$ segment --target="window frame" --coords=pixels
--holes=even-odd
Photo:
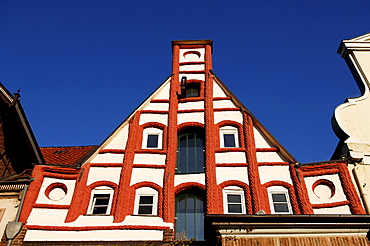
[[[89,204],[88,215],[110,215],[112,204],[113,197],[114,191],[111,187],[105,186],[99,186],[95,188],[91,191],[90,201]],[[94,213],[95,205],[96,202],[95,195],[109,195],[109,200],[107,205],[107,209],[105,213]]]
[[[152,127],[148,127],[150,128],[145,128],[143,131],[143,138],[142,145],[142,149],[162,149],[163,141],[163,130],[162,130],[158,128]],[[148,141],[149,135],[156,135],[158,136],[157,147],[148,147]]]
[[[157,216],[158,212],[157,210],[158,206],[158,191],[150,187],[141,187],[137,189],[136,190],[135,200],[134,207],[134,215],[145,216]],[[140,202],[140,197],[143,196],[152,196],[153,198],[152,209],[152,213],[150,214],[139,214]]]
[[[271,214],[292,214],[292,211],[290,198],[289,193],[287,189],[283,187],[268,187],[269,201],[270,206]],[[274,204],[286,204],[288,209],[288,212],[281,212],[275,211],[275,207]],[[282,194],[285,196],[286,200],[286,202],[274,202],[273,198],[273,194]]]
[[[185,88],[184,93],[184,98],[195,98],[200,97],[200,84],[198,83],[188,83]],[[195,91],[197,95],[193,96],[195,95],[190,95],[188,96],[188,92],[190,92],[189,94],[193,94]],[[188,91],[189,90],[191,91]]]
[[[224,210],[224,214],[246,214],[246,209],[245,198],[244,189],[240,187],[236,186],[228,186],[223,189],[223,198]],[[241,205],[241,213],[229,212],[228,205],[230,204],[228,200],[228,195],[239,195],[241,200],[240,207]],[[231,203],[234,204],[236,203]]]
[[[231,126],[222,126],[224,127],[220,127],[220,147],[223,148],[239,148],[239,139],[238,128]],[[226,147],[225,144],[225,140],[224,136],[227,135],[234,135],[234,145],[236,146],[230,147]]]

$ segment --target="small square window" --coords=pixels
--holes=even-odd
[[[147,139],[147,146],[145,147],[150,148],[158,148],[158,143],[159,135],[157,134],[148,134]]]
[[[138,214],[149,214],[149,215],[153,214],[153,207],[154,197],[152,196],[141,195],[139,199],[139,203]]]
[[[92,206],[92,214],[107,214],[107,212],[109,205],[110,198],[110,194],[94,194]]]
[[[186,86],[185,95],[186,98],[193,97],[199,97],[200,95],[200,88],[199,84],[193,83],[191,84],[189,84]]]
[[[142,149],[162,149],[162,138],[163,132],[161,129],[155,128],[146,128],[143,130]]]
[[[237,148],[239,147],[238,130],[236,127],[230,126],[224,126],[220,128],[220,147],[223,148]]]

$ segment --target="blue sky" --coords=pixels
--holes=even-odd
[[[286,148],[301,163],[329,160],[338,141],[332,130],[330,120],[335,108],[348,97],[360,96],[359,91],[344,61],[336,52],[341,39],[349,39],[370,32],[370,1],[270,1],[192,1],[108,0],[104,1],[90,0],[52,0],[38,1],[0,0],[0,81],[13,93],[21,89],[21,101],[40,146],[68,146],[100,144],[139,104],[163,82],[171,72],[171,40],[200,39],[213,39],[213,69],[218,76],[240,100]]]

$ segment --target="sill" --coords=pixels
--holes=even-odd
[[[83,216],[111,216],[113,215],[107,214],[86,214]]]
[[[144,214],[133,214],[130,216],[143,217],[158,217],[158,215],[154,215]]]
[[[223,147],[222,148],[218,148],[214,151],[217,153],[230,152],[241,152],[245,151],[245,148],[235,147]]]
[[[175,173],[175,175],[181,175],[194,174],[203,174],[206,172],[202,171],[204,172],[196,172],[182,173]]]

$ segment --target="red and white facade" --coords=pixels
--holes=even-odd
[[[34,181],[30,185],[20,219],[27,229],[24,241],[134,241],[159,240],[176,238],[176,226],[180,227],[181,197],[187,201],[186,210],[190,213],[194,194],[202,204],[197,211],[206,214],[254,214],[258,213],[292,215],[325,214],[351,214],[356,215],[365,213],[356,189],[352,182],[345,161],[332,161],[323,163],[299,164],[274,138],[225,86],[212,70],[212,40],[194,41],[172,41],[173,54],[172,75],[118,127],[80,167],[36,165],[33,172]]]

